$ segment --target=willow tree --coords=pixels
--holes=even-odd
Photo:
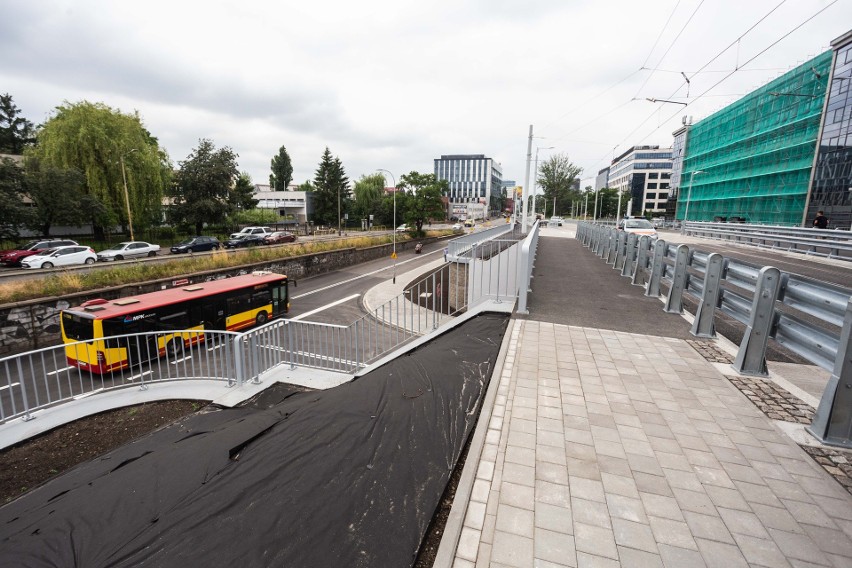
[[[159,146],[157,140],[146,130],[138,113],[128,114],[101,103],[81,102],[59,106],[37,133],[37,145],[30,151],[44,167],[79,170],[84,176],[83,193],[104,206],[101,210],[107,214],[92,215],[91,221],[96,238],[102,238],[110,225],[119,224],[127,230],[129,208],[134,230],[143,229],[159,221],[163,193],[169,182],[171,166],[168,156]]]

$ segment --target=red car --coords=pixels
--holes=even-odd
[[[21,265],[21,260],[25,258],[39,253],[45,250],[61,246],[75,246],[79,244],[75,241],[71,240],[61,240],[57,239],[51,240],[48,239],[32,241],[19,248],[15,249],[0,251],[0,264],[11,267]]]
[[[278,231],[265,236],[264,239],[265,244],[278,244],[290,242],[294,242],[296,239],[296,235],[292,233],[285,231]]]

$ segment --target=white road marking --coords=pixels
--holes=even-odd
[[[175,365],[178,363],[188,360],[192,359],[192,356],[188,356],[181,359],[177,359],[169,362],[171,363],[169,364]]]
[[[153,371],[150,370],[145,372],[135,375],[129,377],[125,377],[125,380],[130,381],[135,381],[136,379],[140,379],[145,376],[153,374]]]
[[[56,374],[70,370],[74,369],[77,367],[69,366],[68,367],[60,369],[58,369],[54,371],[46,373],[46,376],[48,376]]]
[[[9,385],[4,386],[0,387],[0,391],[14,387],[18,386],[21,384],[18,382],[16,382]]]
[[[292,318],[287,318],[291,321],[295,321],[300,320],[312,315],[330,308],[360,296],[361,295],[357,293],[350,296],[343,298],[331,303],[321,307]]]
[[[393,265],[385,267],[361,275],[339,282],[296,296],[292,296],[291,299],[298,299],[320,292],[376,274],[393,268]],[[396,267],[402,265],[418,260],[418,256],[404,261],[396,263]],[[442,253],[441,249],[427,253],[421,254],[420,258],[435,254]]]

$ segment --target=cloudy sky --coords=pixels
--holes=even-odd
[[[668,145],[684,114],[700,119],[821,52],[852,26],[852,0],[433,0],[189,1],[0,0],[0,93],[8,92],[28,120],[42,124],[59,104],[84,100],[103,103],[126,112],[137,111],[175,163],[184,160],[202,137],[238,152],[240,170],[248,172],[256,183],[268,183],[270,159],[283,144],[292,157],[296,183],[312,177],[326,145],[342,161],[351,180],[384,167],[398,176],[411,171],[430,172],[440,154],[482,153],[502,163],[504,179],[524,180],[528,126],[533,124],[540,161],[553,153],[564,153],[591,178],[617,154],[636,144]],[[689,106],[648,102],[647,98],[689,102]]]

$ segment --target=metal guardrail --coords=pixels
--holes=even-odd
[[[127,348],[133,366],[99,376],[68,365],[64,344],[0,359],[0,424],[19,418],[30,420],[33,412],[99,393],[129,388],[147,389],[151,383],[196,380],[217,381],[227,387],[260,382],[262,375],[280,366],[315,368],[347,373],[354,373],[413,339],[428,334],[457,314],[487,300],[515,304],[522,281],[526,297],[538,233],[537,228],[524,242],[524,249],[517,240],[493,240],[471,244],[464,260],[448,262],[405,287],[403,292],[378,306],[347,326],[285,319],[277,320],[243,333],[212,331],[187,332],[189,341],[179,349],[163,353],[156,351],[158,333],[109,337],[110,346]],[[87,341],[69,345],[71,349],[84,349]]]
[[[683,234],[710,238],[761,247],[848,260],[852,260],[852,232],[848,231],[764,225],[756,225],[729,223],[686,222],[682,227]]]
[[[669,285],[664,306],[665,312],[682,313],[684,293],[698,303],[691,333],[699,337],[715,337],[714,318],[717,310],[744,324],[745,333],[733,365],[738,373],[762,376],[768,375],[765,356],[768,340],[773,340],[815,364],[833,372],[809,430],[824,443],[852,448],[852,303],[852,289],[825,283],[799,275],[783,272],[772,266],[757,266],[717,254],[693,250],[685,244],[675,245],[660,239],[653,243],[652,261],[648,264],[632,260],[648,255],[650,243],[611,228],[580,222],[576,238],[631,279],[634,284],[645,286],[647,296],[660,297],[662,281]]]

